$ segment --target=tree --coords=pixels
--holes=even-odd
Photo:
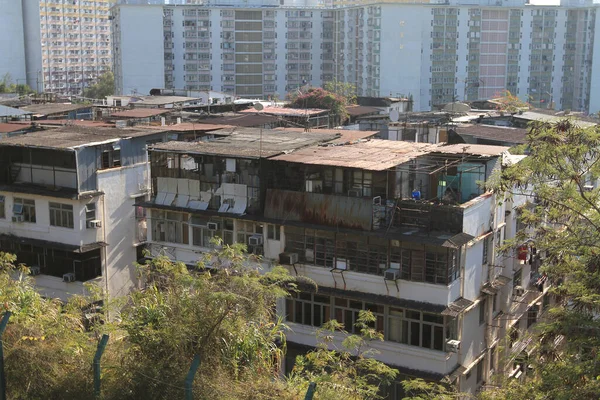
[[[349,118],[346,110],[347,100],[346,98],[337,94],[328,91],[322,88],[310,88],[304,93],[297,92],[288,94],[290,102],[286,107],[301,109],[308,109],[313,108],[326,109],[330,110],[335,123],[342,123]]]
[[[3,337],[7,391],[10,399],[56,399],[63,398],[92,399],[92,376],[88,372],[94,355],[96,333],[86,332],[82,319],[82,302],[80,297],[74,297],[66,304],[54,299],[45,299],[36,291],[27,267],[15,265],[16,256],[0,252],[0,304],[3,312],[11,311],[12,315]]]
[[[115,88],[114,76],[112,72],[108,71],[99,76],[97,80],[94,84],[87,88],[83,92],[83,96],[88,98],[95,99],[102,99],[106,97],[114,94]]]
[[[521,100],[516,96],[512,94],[509,90],[504,90],[498,95],[494,99],[497,105],[496,108],[498,111],[505,112],[512,114],[518,113],[519,111],[523,111],[527,110],[531,107],[528,103]]]
[[[34,93],[36,92],[26,84],[16,84],[12,82],[11,74],[7,73],[0,79],[0,93],[16,93],[20,95],[25,95]]]
[[[372,399],[379,399],[380,390],[391,384],[397,376],[398,371],[371,357],[377,352],[368,346],[368,341],[383,341],[383,335],[373,328],[376,318],[371,311],[359,311],[359,316],[355,325],[360,331],[359,335],[350,335],[343,329],[343,325],[334,319],[325,323],[318,333],[319,344],[317,349],[304,356],[298,356],[290,379],[292,383],[303,382],[313,382],[317,383],[319,399],[345,399],[349,400]],[[335,347],[334,340],[336,334],[345,336],[341,344],[341,348],[331,350],[330,347]]]
[[[599,127],[581,128],[568,118],[555,124],[536,123],[531,126],[527,141],[529,156],[517,164],[505,168],[493,188],[499,192],[508,191],[511,196],[526,196],[530,201],[518,210],[524,229],[517,233],[516,240],[500,249],[508,253],[521,243],[529,242],[544,256],[542,271],[546,273],[553,284],[552,292],[558,301],[546,314],[546,320],[539,324],[536,340],[537,346],[533,357],[527,362],[535,367],[523,385],[513,382],[487,394],[485,398],[506,399],[528,398],[569,399],[596,399],[600,390],[600,321],[598,317],[600,310],[600,189],[595,187],[600,177],[600,131]]]
[[[324,88],[327,91],[335,94],[344,98],[346,105],[355,104],[357,101],[356,86],[350,83],[333,80],[335,81],[329,81],[325,83]]]

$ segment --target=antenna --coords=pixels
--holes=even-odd
[[[399,111],[396,109],[390,110],[389,117],[392,122],[398,122],[399,118]]]

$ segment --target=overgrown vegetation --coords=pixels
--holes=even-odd
[[[484,393],[485,399],[597,399],[600,392],[600,321],[598,317],[600,310],[600,189],[596,188],[600,174],[600,129],[596,127],[583,129],[567,119],[552,125],[539,123],[532,125],[527,142],[529,156],[517,164],[505,169],[495,187],[498,192],[507,191],[514,196],[528,196],[529,205],[520,210],[521,220],[526,228],[519,232],[514,244],[528,242],[535,246],[544,256],[542,271],[546,273],[553,283],[552,293],[559,301],[547,312],[546,321],[539,324],[535,337],[536,347],[528,362],[534,369],[522,383],[515,381],[507,382],[496,390]]]
[[[322,88],[310,88],[303,92],[293,92],[288,94],[288,100],[291,100],[286,106],[290,108],[303,109],[309,109],[313,108],[330,110],[334,125],[341,124],[345,122],[348,118],[348,114],[346,108],[348,104],[348,98]]]
[[[21,95],[25,95],[35,93],[33,89],[26,84],[22,83],[14,83],[10,74],[6,73],[0,81],[0,93],[15,93]]]
[[[83,97],[94,99],[103,99],[107,96],[114,95],[115,89],[114,74],[110,71],[108,71],[99,76],[97,80],[94,84],[89,87],[84,89],[83,93]]]
[[[9,399],[93,399],[93,382],[91,365],[99,338],[106,333],[111,337],[102,360],[102,399],[175,399],[184,397],[184,381],[194,355],[199,355],[201,362],[193,387],[195,399],[303,399],[310,380],[319,381],[316,399],[338,399],[325,382],[336,379],[336,392],[355,393],[350,399],[375,399],[379,388],[395,377],[395,371],[367,357],[369,339],[377,339],[378,334],[368,326],[371,316],[366,314],[361,317],[363,334],[359,340],[350,335],[346,340],[359,353],[318,350],[305,356],[315,365],[346,366],[331,373],[327,368],[318,374],[312,369],[296,369],[292,379],[283,379],[280,375],[281,363],[286,349],[285,326],[275,314],[275,302],[296,288],[296,280],[281,266],[267,272],[259,270],[259,264],[248,257],[241,245],[226,246],[219,243],[218,249],[203,256],[196,269],[190,271],[184,264],[171,262],[166,256],[159,256],[138,269],[145,288],[119,300],[120,316],[109,322],[104,313],[115,304],[105,304],[94,315],[87,305],[96,298],[74,297],[67,303],[41,297],[36,291],[25,266],[15,266],[15,256],[0,252],[0,305],[14,313],[4,336],[4,342]],[[358,371],[368,371],[367,378],[359,377]],[[332,320],[331,327],[340,327]]]

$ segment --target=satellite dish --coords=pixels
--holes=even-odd
[[[398,110],[396,109],[390,110],[389,117],[392,122],[397,122],[399,119],[400,115]]]
[[[262,111],[264,109],[264,105],[263,107],[262,103],[258,102],[259,103],[255,103],[253,107],[254,107],[254,109],[258,111]]]

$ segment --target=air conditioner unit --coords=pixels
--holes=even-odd
[[[584,186],[583,187],[584,191],[589,192],[593,191],[594,188],[593,185],[586,185]]]
[[[63,281],[66,282],[74,282],[76,279],[76,277],[74,273],[68,273],[63,275]]]
[[[32,276],[36,276],[41,274],[41,268],[38,266],[32,266],[30,267],[29,268],[31,277]]]
[[[255,235],[253,235],[248,238],[248,244],[252,246],[259,246],[263,244],[263,235],[257,234]]]
[[[397,269],[389,268],[391,269],[387,269],[384,273],[384,279],[387,280],[391,280],[395,281],[399,279],[400,277],[400,271]]]
[[[285,265],[293,265],[299,262],[299,257],[298,253],[280,253],[279,256],[279,260],[280,264]]]
[[[215,231],[219,230],[219,223],[217,222],[208,222],[207,225],[207,229],[211,231]]]
[[[350,189],[352,190],[348,190],[348,196],[351,197],[361,197],[362,195],[362,190],[358,189]]]
[[[521,286],[516,286],[513,288],[513,292],[516,297],[521,297],[524,293],[525,289]]]
[[[19,223],[23,223],[24,221],[24,216],[22,215],[14,215],[12,218],[12,222]]]
[[[91,220],[87,222],[87,228],[96,229],[101,228],[102,224],[100,220]]]
[[[458,340],[447,340],[446,343],[446,350],[449,352],[453,352],[455,353],[459,351],[460,345],[461,342]]]
[[[349,260],[338,258],[336,258],[335,261],[335,268],[333,269],[340,270],[347,270],[349,266]]]

